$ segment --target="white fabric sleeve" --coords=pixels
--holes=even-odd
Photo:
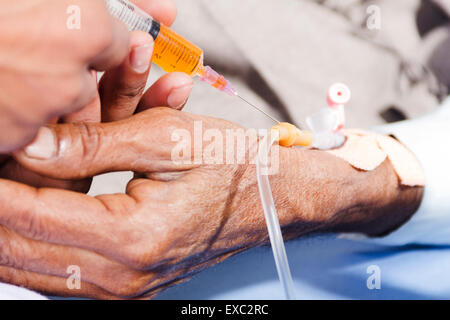
[[[387,134],[392,134],[415,154],[424,168],[426,179],[426,185],[423,200],[419,209],[408,222],[392,233],[382,238],[372,238],[370,240],[384,244],[401,245],[413,243],[418,244],[441,245],[450,245],[450,98],[448,98],[440,108],[435,112],[422,118],[391,124],[376,128],[375,131]]]
[[[46,300],[47,298],[41,295],[30,290],[24,288],[2,283],[0,283],[0,300]]]

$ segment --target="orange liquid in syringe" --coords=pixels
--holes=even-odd
[[[200,70],[203,65],[203,51],[167,27],[161,24],[160,31],[154,43],[154,47],[153,62],[162,68],[165,72],[183,72],[192,76],[196,75]]]

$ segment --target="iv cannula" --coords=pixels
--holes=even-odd
[[[232,96],[236,96],[249,105],[277,123],[280,122],[261,109],[240,96],[237,91],[226,78],[219,74],[210,67],[203,65],[203,50],[198,47],[179,35],[169,28],[151,17],[151,16],[128,0],[105,0],[108,9],[111,15],[119,19],[127,26],[129,30],[139,30],[147,32],[154,38],[154,45],[153,62],[162,68],[165,72],[183,72],[191,76],[199,76],[200,80],[209,84],[217,89],[226,93]]]

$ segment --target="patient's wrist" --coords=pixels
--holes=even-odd
[[[312,232],[359,232],[374,236],[383,235],[396,229],[409,219],[416,211],[420,204],[423,193],[423,186],[407,186],[401,185],[399,175],[389,158],[384,159],[382,163],[371,170],[362,170],[353,166],[347,161],[327,152],[313,150],[280,148],[280,173],[271,177],[272,188],[281,224],[289,236],[293,237]],[[405,181],[420,181],[421,177],[415,180],[406,174]]]
[[[410,218],[417,210],[422,199],[425,182],[424,173],[422,167],[415,156],[404,146],[396,140],[388,136],[379,135],[360,130],[347,130],[347,142],[339,149],[327,152],[347,162],[347,166],[341,167],[339,171],[345,174],[334,173],[341,178],[334,183],[339,187],[336,200],[338,207],[332,207],[336,210],[322,230],[326,231],[349,232],[359,232],[374,236],[387,234],[400,226]]]
[[[419,207],[423,193],[423,187],[419,186],[415,187],[403,186],[399,184],[398,176],[389,160],[385,161],[372,171],[365,171],[355,168],[345,161],[325,152],[308,150],[294,156],[302,161],[304,165],[299,165],[296,174],[298,182],[297,188],[291,188],[285,191],[288,195],[274,195],[277,202],[277,206],[281,221],[285,220],[287,229],[296,230],[295,226],[301,226],[300,230],[307,233],[312,231],[325,232],[358,232],[373,236],[378,236],[386,234],[396,229],[409,219]],[[293,197],[296,201],[288,201],[286,197]],[[283,209],[285,203],[291,204]],[[293,216],[293,211],[298,214]]]

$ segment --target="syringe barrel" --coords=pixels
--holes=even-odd
[[[194,77],[203,66],[203,51],[198,47],[187,40],[153,18],[148,14],[128,0],[105,0],[108,9],[111,15],[121,20],[131,30],[139,30],[147,32],[154,38],[154,45],[153,62],[162,68],[165,72],[183,72]]]

